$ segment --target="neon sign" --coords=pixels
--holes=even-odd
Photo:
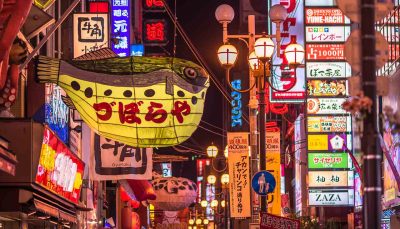
[[[237,91],[233,91],[232,90],[231,95],[233,99],[231,102],[232,107],[231,114],[231,127],[241,127],[242,125],[242,103],[241,99],[243,94]],[[241,80],[239,79],[232,81],[232,87],[236,90],[241,90]]]
[[[118,56],[125,57],[130,55],[130,0],[112,0],[111,13],[111,34],[115,41],[112,45],[112,49]]]

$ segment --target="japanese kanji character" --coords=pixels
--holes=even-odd
[[[124,20],[115,20],[114,23],[115,29],[114,27],[114,32],[116,33],[123,32],[127,32],[127,25],[128,27],[127,21],[123,19]]]
[[[168,115],[166,111],[163,108],[162,110],[163,105],[161,103],[151,102],[150,101],[150,105],[148,108],[148,112],[145,117],[145,120],[148,121],[152,121],[156,123],[163,123],[166,119]],[[157,108],[157,110],[154,110],[154,108]]]
[[[125,122],[130,124],[134,123],[141,124],[141,119],[135,114],[138,114],[140,112],[139,107],[143,102],[141,101],[137,103],[132,103],[125,105],[124,106],[122,102],[119,102],[119,110],[118,110],[120,121],[123,125]]]
[[[155,22],[157,23],[152,23],[146,24],[146,36],[148,40],[153,41],[163,41],[165,40],[164,27],[165,27],[164,23],[160,22]]]
[[[118,153],[119,146],[120,147],[122,146],[125,145],[116,141],[114,141],[114,144],[104,143],[106,144],[101,145],[101,148],[104,149],[112,149],[113,147],[113,154],[115,157]],[[106,138],[107,143],[108,142],[111,142],[111,140]]]
[[[95,103],[93,106],[93,107],[97,113],[96,112],[97,118],[98,118],[103,121],[106,121],[110,119],[112,115],[112,106],[116,105],[115,104],[115,102],[110,103],[104,102],[100,102],[102,103]]]
[[[190,106],[188,105],[187,101],[182,102],[180,101],[176,101],[174,104],[174,108],[171,112],[172,115],[176,117],[178,122],[181,123],[184,121],[183,118],[183,116],[186,116],[190,114],[191,110]]]

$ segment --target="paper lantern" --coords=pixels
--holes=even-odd
[[[157,197],[156,200],[148,201],[154,205],[156,209],[167,211],[178,211],[183,209],[187,207],[196,200],[197,192],[197,188],[196,184],[192,181],[188,179],[179,177],[172,177],[168,178],[158,178],[153,180],[152,184],[155,191]]]
[[[188,139],[197,128],[202,117],[206,92],[209,85],[208,74],[199,66],[187,60],[165,57],[120,57],[104,58],[104,56],[112,56],[113,52],[101,49],[68,62],[43,56],[39,56],[36,63],[38,80],[42,83],[55,83],[64,89],[69,97],[63,101],[76,109],[86,124],[101,136],[136,147],[166,147],[179,144]]]
[[[140,221],[140,217],[136,212],[132,212],[131,217],[132,218],[131,229],[140,229],[141,227]]]

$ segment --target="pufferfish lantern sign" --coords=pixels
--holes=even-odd
[[[36,61],[38,81],[44,83],[56,83],[65,90],[68,96],[64,101],[77,110],[82,118],[95,132],[104,137],[136,147],[165,147],[179,144],[188,139],[197,128],[202,116],[206,92],[209,85],[208,74],[199,66],[187,60],[167,57],[116,57],[109,53],[113,51],[103,49],[88,54],[68,62],[43,56],[39,56]]]

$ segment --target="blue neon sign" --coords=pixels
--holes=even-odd
[[[232,90],[231,95],[233,99],[231,102],[232,107],[231,114],[231,127],[241,127],[242,125],[242,103],[241,99],[243,94],[237,91],[233,91]],[[231,86],[236,90],[241,90],[241,80],[239,79],[232,81]]]
[[[130,55],[130,0],[112,0],[111,11],[111,33],[113,38],[118,41],[112,44],[112,49],[118,56],[125,57]]]

